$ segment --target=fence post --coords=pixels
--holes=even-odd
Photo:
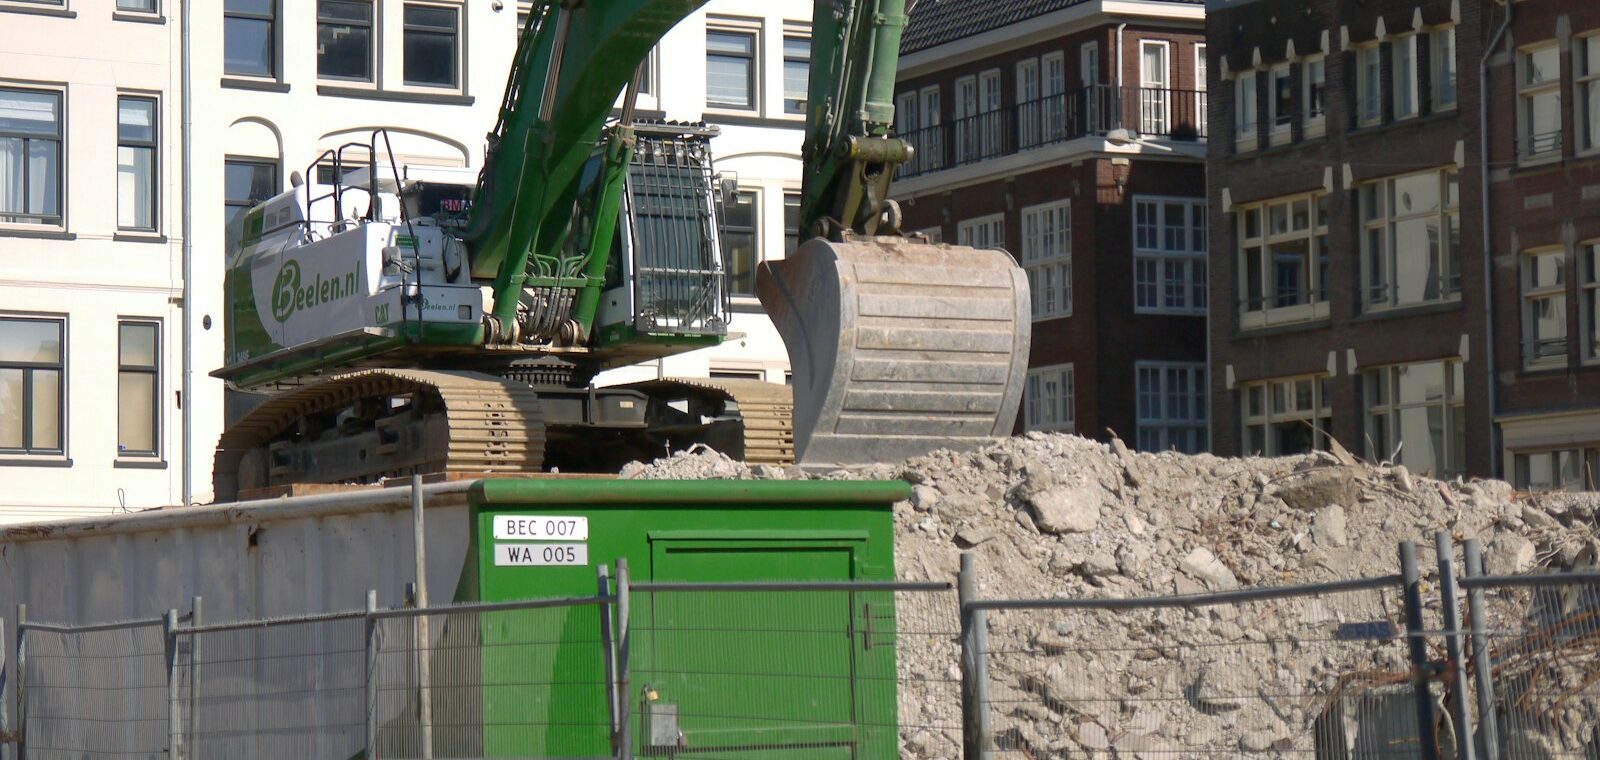
[[[16,730],[17,749],[16,753],[18,760],[26,760],[27,754],[26,740],[27,736],[26,651],[26,604],[18,603],[16,607],[16,654],[14,667],[16,674],[16,691],[18,706],[17,714],[18,722]]]
[[[1447,682],[1453,697],[1450,705],[1456,745],[1456,757],[1462,760],[1475,760],[1476,756],[1468,702],[1469,692],[1464,651],[1460,602],[1453,556],[1454,548],[1450,535],[1440,530],[1435,538],[1444,627],[1446,631],[1446,650],[1451,670]]]
[[[168,703],[168,757],[172,760],[178,760],[182,755],[181,743],[182,727],[181,701],[178,674],[178,658],[177,654],[178,632],[178,614],[176,609],[169,609],[164,617],[163,626],[166,661],[166,679]]]
[[[1483,744],[1483,755],[1490,760],[1499,759],[1498,718],[1495,708],[1493,672],[1493,661],[1488,644],[1486,630],[1483,588],[1475,586],[1468,591],[1468,612],[1471,630],[1479,731]],[[1484,576],[1482,548],[1480,541],[1475,538],[1466,540],[1464,550],[1465,574],[1467,578],[1475,578]]]
[[[377,657],[378,651],[376,637],[378,626],[374,614],[377,610],[377,590],[368,590],[366,598],[365,633],[365,686],[366,690],[365,723],[365,760],[374,760],[378,757],[377,736]]]
[[[1403,581],[1403,597],[1406,614],[1407,640],[1412,673],[1412,681],[1418,721],[1418,739],[1422,759],[1427,760],[1440,760],[1435,732],[1435,722],[1428,673],[1429,665],[1424,634],[1425,629],[1416,544],[1410,540],[1400,544],[1400,556]]]
[[[433,737],[431,691],[430,632],[430,621],[426,611],[429,606],[426,571],[427,572],[423,486],[421,474],[414,474],[411,479],[411,501],[414,547],[416,607],[423,611],[414,618],[414,638],[416,642],[416,665],[418,680],[419,721],[421,726],[422,759],[429,760],[433,757]]]
[[[618,558],[616,562],[617,628],[616,632],[617,642],[617,674],[619,737],[617,752],[618,760],[629,760],[631,756],[631,664],[630,617],[631,601],[630,583],[627,558]]]
[[[607,705],[610,733],[609,737],[612,747],[613,755],[616,755],[619,737],[618,712],[618,697],[616,677],[616,662],[612,623],[612,605],[607,604],[599,606],[599,619],[602,654],[607,695]],[[610,580],[607,565],[601,564],[596,566],[597,586],[597,594],[603,598],[610,593]]]
[[[961,654],[963,730],[963,757],[967,760],[987,760],[990,751],[988,709],[987,658],[987,630],[986,615],[983,610],[969,607],[977,600],[978,594],[972,553],[961,553],[958,589],[962,623]]]
[[[190,679],[190,707],[188,717],[189,725],[187,747],[189,760],[195,760],[199,755],[199,710],[201,686],[201,634],[191,634],[190,639],[189,673]],[[192,600],[191,627],[197,627],[203,624],[203,597],[196,595]]]

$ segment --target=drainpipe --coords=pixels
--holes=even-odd
[[[182,476],[182,504],[186,506],[193,502],[193,414],[195,407],[193,396],[193,297],[192,190],[192,140],[191,19],[190,6],[193,0],[181,0],[181,80],[180,89],[182,132],[182,176],[181,203],[182,215],[182,375],[181,380]]]
[[[1118,97],[1120,97],[1124,79],[1123,66],[1123,48],[1124,32],[1125,28],[1128,24],[1124,22],[1117,25],[1115,46],[1116,54],[1116,60],[1114,64],[1115,78],[1115,83],[1117,90]]]
[[[1505,2],[1506,14],[1480,58],[1479,82],[1480,92],[1480,132],[1482,253],[1484,270],[1483,293],[1486,324],[1485,335],[1485,361],[1488,396],[1490,469],[1489,474],[1493,476],[1500,473],[1500,450],[1495,419],[1497,412],[1497,370],[1495,356],[1495,312],[1493,298],[1493,276],[1491,189],[1489,159],[1489,60],[1494,50],[1501,44],[1512,20],[1513,2]]]

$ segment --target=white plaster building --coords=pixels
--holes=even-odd
[[[398,162],[480,170],[485,135],[493,125],[525,4],[487,0],[228,0],[195,5],[190,16],[190,310],[183,310],[183,0],[0,0],[0,208],[0,485],[0,522],[209,500],[212,450],[226,421],[224,385],[208,376],[223,359],[223,283],[228,218],[251,203],[286,188],[291,171],[305,172],[322,152],[387,127]],[[802,118],[785,98],[802,97],[811,3],[714,0],[667,35],[655,53],[641,115],[720,124],[724,133],[713,143],[719,171],[737,174],[745,208],[729,246],[736,273],[752,273],[755,261],[782,256],[786,243],[786,202],[798,199]],[[735,297],[732,330],[740,336],[720,347],[606,375],[607,383],[656,376],[756,375],[783,383],[788,365],[782,342],[752,297]],[[192,341],[189,399],[181,406],[186,328]]]

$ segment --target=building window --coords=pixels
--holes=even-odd
[[[231,257],[242,236],[241,219],[245,212],[276,194],[278,185],[276,161],[267,160],[239,160],[225,161],[225,214],[227,242],[223,255]]]
[[[374,48],[373,43],[373,4],[365,0],[318,0],[318,76],[322,78],[369,82],[373,81]]]
[[[118,402],[118,456],[158,456],[160,372],[159,323],[150,321],[121,321],[119,325]]]
[[[1589,360],[1600,359],[1600,242],[1593,242],[1580,247],[1583,263],[1583,274],[1580,282],[1581,320],[1585,334],[1585,344],[1584,359]]]
[[[1137,421],[1137,449],[1152,452],[1175,450],[1186,453],[1199,453],[1208,449],[1206,376],[1204,363],[1136,362]]]
[[[277,45],[276,24],[277,0],[224,0],[224,70],[226,74],[251,76],[272,77],[276,74]]]
[[[707,105],[713,108],[756,110],[757,98],[756,32],[750,31],[707,29]]]
[[[1356,93],[1357,97],[1357,115],[1358,125],[1365,126],[1379,123],[1382,118],[1382,72],[1379,46],[1371,45],[1355,50],[1357,77]]]
[[[785,35],[783,45],[784,112],[791,114],[804,114],[807,108],[811,41],[808,36],[794,35]]]
[[[1327,317],[1328,217],[1326,193],[1317,193],[1279,199],[1242,208],[1238,214],[1240,247],[1239,266],[1241,281],[1241,328],[1263,327],[1275,323],[1312,320]]]
[[[1430,34],[1430,75],[1432,106],[1433,111],[1441,111],[1455,108],[1457,104],[1457,77],[1455,27],[1451,26],[1434,30]]]
[[[1207,229],[1206,208],[1204,200],[1135,196],[1134,206],[1135,312],[1142,313],[1204,314],[1207,304],[1207,282],[1206,253]]]
[[[1528,252],[1523,257],[1523,318],[1524,363],[1529,366],[1565,364],[1567,351],[1567,321],[1566,254],[1562,248]]]
[[[1208,77],[1207,46],[1203,44],[1196,44],[1194,48],[1195,54],[1195,80],[1194,85],[1196,92],[1195,112],[1192,117],[1197,127],[1198,135],[1203,137],[1207,135],[1209,118],[1208,109]]]
[[[787,191],[783,194],[784,206],[785,256],[793,254],[797,249],[801,241],[800,218],[801,193],[793,191]]]
[[[1452,168],[1439,171],[1430,171],[1362,184],[1358,192],[1363,226],[1362,247],[1363,302],[1369,310],[1439,301],[1457,297],[1460,291],[1459,243],[1460,239],[1459,174]]]
[[[405,85],[455,87],[459,85],[458,69],[459,51],[458,8],[408,4],[404,6],[403,73]]]
[[[58,91],[11,89],[0,89],[0,223],[62,225],[62,179],[61,174],[63,137],[62,93]]]
[[[1236,94],[1235,99],[1235,131],[1237,141],[1245,143],[1253,143],[1257,134],[1257,95],[1256,74],[1252,72],[1244,72],[1239,75],[1235,83]]]
[[[1309,136],[1321,135],[1325,128],[1325,59],[1321,55],[1306,59],[1302,64],[1302,100],[1305,108],[1303,130]]]
[[[1022,247],[1022,262],[1029,282],[1032,315],[1035,320],[1067,316],[1072,314],[1071,263],[1071,212],[1070,201],[1062,201],[1024,208],[1021,215],[1023,231]]]
[[[1270,91],[1268,100],[1270,129],[1275,135],[1274,142],[1287,142],[1291,125],[1294,119],[1294,108],[1293,91],[1289,65],[1279,65],[1269,70],[1269,81]]]
[[[1070,432],[1075,430],[1075,382],[1073,364],[1066,364],[1038,368],[1029,370],[1025,389],[1025,429],[1030,430],[1052,430]]]
[[[1521,159],[1536,159],[1559,155],[1562,145],[1560,94],[1560,53],[1558,45],[1554,42],[1521,51],[1518,58],[1519,128],[1518,154]]]
[[[754,297],[755,267],[760,259],[758,246],[759,236],[758,219],[759,193],[755,191],[740,191],[725,205],[721,234],[725,269],[728,274],[730,295],[738,297]]]
[[[959,222],[957,226],[957,244],[980,249],[1005,249],[1004,230],[1004,214],[993,215]]]
[[[154,231],[157,209],[157,176],[159,172],[156,119],[156,102],[153,98],[121,96],[118,100],[118,137],[117,160],[118,228],[122,230],[143,231]]]
[[[944,133],[940,128],[942,123],[941,104],[941,88],[937,85],[922,88],[919,94],[921,103],[919,123],[923,137],[913,143],[918,152],[914,157],[920,170],[935,170],[943,167],[945,160]]]
[[[725,367],[711,367],[708,371],[708,376],[712,379],[750,380],[765,381],[765,372],[760,369]]]
[[[1042,115],[1040,97],[1041,84],[1039,62],[1037,58],[1029,58],[1016,63],[1016,126],[1018,133],[1018,149],[1025,149],[1037,146],[1041,143],[1041,129]]]
[[[1600,148],[1600,33],[1577,39],[1576,63],[1577,67],[1574,87],[1577,103],[1575,126],[1579,135],[1578,149],[1582,151],[1592,151]]]
[[[64,320],[35,318],[0,318],[0,452],[19,454],[60,454],[64,452],[63,433],[65,419],[63,346]]]
[[[1332,419],[1332,413],[1325,375],[1279,379],[1243,385],[1241,390],[1245,405],[1244,424],[1244,450],[1247,454],[1277,456],[1300,454],[1327,449]]]
[[[158,12],[157,0],[116,0],[116,10],[124,12],[146,13],[153,14]]]
[[[1568,449],[1523,453],[1518,451],[1514,458],[1514,484],[1516,488],[1529,491],[1591,491],[1600,490],[1600,448],[1574,448]]]
[[[1170,43],[1158,40],[1147,40],[1140,43],[1139,76],[1139,132],[1149,135],[1168,135],[1172,134]]]
[[[1463,473],[1465,445],[1464,366],[1461,361],[1443,361],[1375,368],[1364,373],[1366,412],[1365,421],[1370,461],[1391,461],[1438,478],[1450,478]]]
[[[1417,82],[1417,35],[1411,34],[1397,38],[1391,46],[1392,56],[1392,82],[1393,112],[1395,120],[1415,117],[1418,113]]]

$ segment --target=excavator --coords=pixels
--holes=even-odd
[[[895,169],[913,150],[892,134],[894,85],[906,0],[833,0],[816,3],[803,151],[802,245],[788,258],[759,265],[756,292],[787,346],[793,388],[755,381],[684,379],[595,388],[594,376],[611,369],[716,345],[729,338],[728,278],[718,241],[721,204],[731,189],[715,174],[710,148],[715,126],[635,119],[639,66],[659,39],[706,0],[549,0],[534,7],[521,33],[501,105],[478,175],[396,162],[387,131],[326,151],[282,193],[247,211],[236,224],[226,277],[225,366],[212,374],[260,401],[228,426],[219,441],[214,472],[217,499],[288,483],[365,482],[414,473],[613,472],[623,464],[702,444],[747,461],[834,467],[900,459],[937,448],[971,446],[1010,432],[1022,392],[1030,325],[1026,277],[1007,252],[933,243],[900,231],[900,211],[888,193]]]

